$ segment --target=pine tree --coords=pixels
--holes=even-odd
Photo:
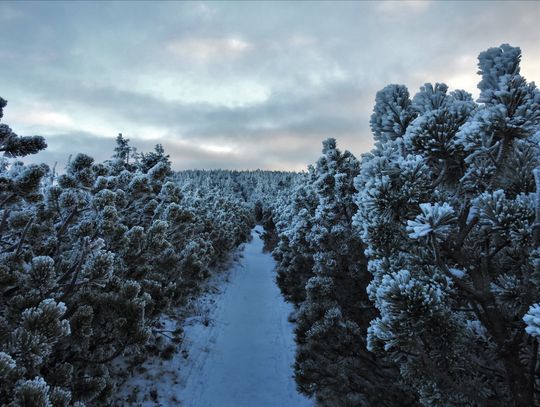
[[[163,147],[160,143],[155,146],[154,152],[145,153],[141,153],[137,156],[138,166],[141,171],[145,173],[157,164],[161,162],[170,167],[169,155],[166,155]]]
[[[402,376],[426,406],[525,406],[540,405],[538,387],[538,344],[535,336],[536,308],[530,306],[539,298],[538,242],[533,231],[537,198],[532,170],[539,165],[538,134],[540,127],[540,91],[520,75],[519,66],[521,55],[519,48],[503,45],[480,53],[479,66],[481,75],[479,104],[474,103],[470,95],[463,91],[448,92],[445,84],[426,84],[410,102],[406,100],[407,91],[383,91],[384,97],[378,97],[372,118],[372,127],[377,144],[373,151],[363,157],[360,175],[356,178],[358,211],[354,220],[367,247],[368,268],[373,276],[368,293],[381,314],[370,323],[367,347],[377,355],[389,357],[399,365]]]
[[[281,211],[276,227],[278,232],[278,243],[272,254],[277,261],[277,283],[286,300],[291,301],[297,307],[304,301],[306,296],[305,287],[307,282],[313,275],[313,259],[314,251],[308,239],[311,230],[314,225],[314,217],[318,202],[318,198],[313,186],[316,174],[312,166],[309,173],[303,183],[298,186],[294,193],[293,202],[288,202]]]
[[[43,137],[39,136],[19,136],[13,132],[11,128],[5,124],[0,124],[0,152],[3,152],[5,156],[13,158],[16,157],[22,157],[36,153],[46,148],[47,146]],[[7,106],[7,101],[0,97],[0,120],[3,116],[3,108]]]
[[[395,405],[414,405],[414,400],[399,388],[399,384],[394,382],[398,374],[389,364],[378,363],[366,347],[365,330],[369,322],[375,315],[375,310],[368,300],[366,290],[369,278],[363,253],[363,244],[353,230],[352,217],[358,208],[353,201],[354,191],[353,181],[359,171],[359,163],[351,153],[338,150],[334,139],[328,139],[323,144],[323,155],[319,160],[315,169],[317,177],[313,184],[318,198],[318,203],[314,216],[314,223],[307,237],[313,253],[313,276],[307,281],[305,299],[300,306],[296,331],[296,338],[298,346],[295,367],[295,377],[300,390],[307,395],[315,396],[319,404],[324,406]]]
[[[211,268],[224,259],[233,248],[248,238],[252,223],[249,207],[235,195],[203,187],[192,195],[189,186],[175,180],[168,160],[162,148],[156,148],[154,164],[143,169],[126,161],[132,149],[124,139],[124,149],[117,150],[117,158],[100,164],[86,154],[77,154],[67,165],[65,173],[57,177],[49,177],[49,167],[4,160],[0,163],[0,345],[0,404],[18,406],[65,406],[79,402],[95,405],[109,405],[116,385],[117,375],[113,362],[120,357],[144,355],[161,343],[152,331],[159,316],[171,306],[182,306],[190,295],[194,296]]]

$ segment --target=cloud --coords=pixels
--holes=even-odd
[[[0,12],[0,22],[7,22],[19,19],[23,16],[23,13],[19,10],[5,3],[1,5]]]
[[[452,89],[461,88],[477,94],[476,57],[481,50],[506,42],[523,47],[522,73],[531,81],[540,78],[540,59],[536,44],[540,29],[534,17],[540,12],[540,3],[530,2],[386,2],[380,3],[346,2],[332,4],[321,2],[276,3],[216,2],[151,3],[127,2],[69,4],[65,3],[0,3],[0,15],[15,15],[0,25],[0,45],[2,96],[10,101],[4,120],[19,134],[44,134],[50,141],[52,158],[59,159],[63,147],[66,155],[78,147],[87,147],[97,157],[108,157],[113,137],[120,131],[144,149],[149,149],[159,140],[170,153],[176,168],[196,167],[265,168],[299,168],[315,160],[320,153],[320,142],[327,137],[337,137],[340,146],[358,155],[372,147],[369,120],[376,92],[390,83],[403,83],[413,95],[424,82],[446,82]]]
[[[99,161],[106,160],[112,156],[115,143],[115,138],[108,138],[85,132],[77,131],[50,135],[45,138],[48,145],[47,149],[40,152],[34,155],[28,156],[21,160],[27,163],[45,163],[51,167],[56,166],[57,172],[62,172],[70,158],[79,153],[83,153],[88,155]]]
[[[54,128],[71,127],[75,124],[72,118],[65,114],[50,110],[30,110],[23,113],[13,114],[10,115],[10,119],[21,125],[26,125],[45,128],[52,127]]]
[[[206,64],[220,62],[224,59],[229,58],[237,58],[246,54],[253,48],[253,45],[239,38],[231,37],[227,38],[183,38],[179,40],[173,41],[165,45],[166,50],[170,56],[178,58],[181,60],[190,60],[202,64]]]
[[[405,1],[397,0],[389,1],[378,2],[374,4],[374,9],[378,12],[385,15],[398,16],[402,15],[404,12],[417,13],[419,14],[427,12],[427,11],[431,5],[431,2],[427,0],[411,0]]]

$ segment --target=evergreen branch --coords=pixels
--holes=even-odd
[[[64,220],[64,217],[61,211],[60,206],[58,200],[58,195],[55,194],[54,198],[55,208],[59,216],[63,223]]]
[[[117,357],[121,355],[127,347],[127,345],[126,344],[122,344],[120,348],[116,350],[113,354],[105,358],[101,359],[93,360],[80,357],[75,357],[71,360],[75,362],[80,362],[88,364],[105,364],[112,361],[113,360]]]
[[[535,394],[536,380],[537,368],[536,368],[538,360],[538,339],[533,337],[533,342],[534,340],[533,346],[531,351],[532,353],[531,362],[529,368],[529,387],[530,385],[529,391],[531,394]]]
[[[534,236],[534,243],[536,247],[540,246],[540,165],[533,170],[536,188],[535,217],[535,222],[533,226]]]
[[[0,238],[2,237],[4,228],[7,223],[7,220],[11,210],[7,209],[3,211],[2,221],[1,219],[0,224]]]
[[[76,207],[75,207],[64,221],[59,229],[57,233],[57,239],[60,239],[65,232],[66,229],[69,224],[77,214],[78,211]]]
[[[434,182],[432,183],[431,188],[435,189],[438,186],[443,182],[446,176],[447,170],[447,161],[445,160],[443,160],[443,167],[440,172],[438,176]]]
[[[152,333],[157,334],[159,334],[171,340],[174,340],[175,338],[171,336],[166,334],[165,332],[172,332],[174,331],[170,331],[154,330],[153,328]]]
[[[75,287],[76,281],[81,270],[85,260],[88,253],[88,239],[84,239],[82,252],[80,258],[72,272],[72,278],[70,283],[61,298],[61,300],[65,300]]]
[[[22,234],[18,244],[17,247],[15,254],[15,258],[17,258],[19,255],[22,248],[23,243],[29,228],[33,221],[33,217],[31,217],[25,226],[25,227]]]
[[[5,204],[13,198],[17,196],[16,193],[12,193],[12,194],[7,196],[1,203],[0,201],[0,207],[1,209],[4,205]]]
[[[460,232],[456,241],[455,247],[459,249],[463,246],[464,242],[469,234],[477,223],[478,223],[479,219],[477,216],[474,216],[469,223],[465,225],[465,226]],[[468,214],[469,210],[467,210]]]
[[[457,286],[463,290],[468,294],[474,299],[478,301],[482,301],[484,296],[473,288],[466,285],[465,282],[458,278],[453,274],[449,270],[448,266],[442,261],[439,250],[438,245],[435,241],[435,239],[431,239],[431,244],[433,251],[435,259],[435,264],[442,270],[444,274],[452,280]]]
[[[490,260],[494,259],[492,258],[503,249],[509,245],[510,245],[511,242],[507,240],[497,246],[492,252],[487,255],[488,259]]]
[[[501,143],[498,150],[496,160],[497,166],[499,169],[502,163],[502,162],[506,156],[511,143],[511,139],[506,135],[504,135]]]

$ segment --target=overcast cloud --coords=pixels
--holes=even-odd
[[[463,88],[477,95],[476,57],[481,50],[504,43],[520,46],[523,52],[522,72],[529,81],[540,81],[540,2],[442,2],[161,2],[65,2],[0,2],[0,95],[9,101],[4,119],[19,135],[44,135],[50,147],[31,160],[63,165],[71,153],[84,152],[100,160],[110,157],[117,132],[125,134],[139,150],[146,151],[161,142],[171,157],[175,168],[303,169],[318,158],[322,139],[335,137],[341,147],[359,155],[371,147],[369,120],[376,91],[390,83],[403,83],[414,94],[424,82],[446,82],[452,89]]]

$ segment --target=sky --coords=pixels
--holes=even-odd
[[[320,156],[321,141],[329,137],[337,138],[338,146],[359,156],[373,147],[369,123],[376,92],[392,82],[407,85],[412,96],[426,82],[446,82],[451,89],[464,89],[477,96],[477,56],[483,50],[506,43],[522,48],[522,74],[530,81],[540,81],[540,2],[391,1],[379,2],[111,2],[0,2],[0,96],[8,101],[3,120],[19,135],[43,135],[50,147],[27,160],[64,166],[70,155],[83,152],[100,161],[111,157],[116,135],[120,132],[140,151],[148,151],[161,142],[176,169],[205,168],[303,170]]]

